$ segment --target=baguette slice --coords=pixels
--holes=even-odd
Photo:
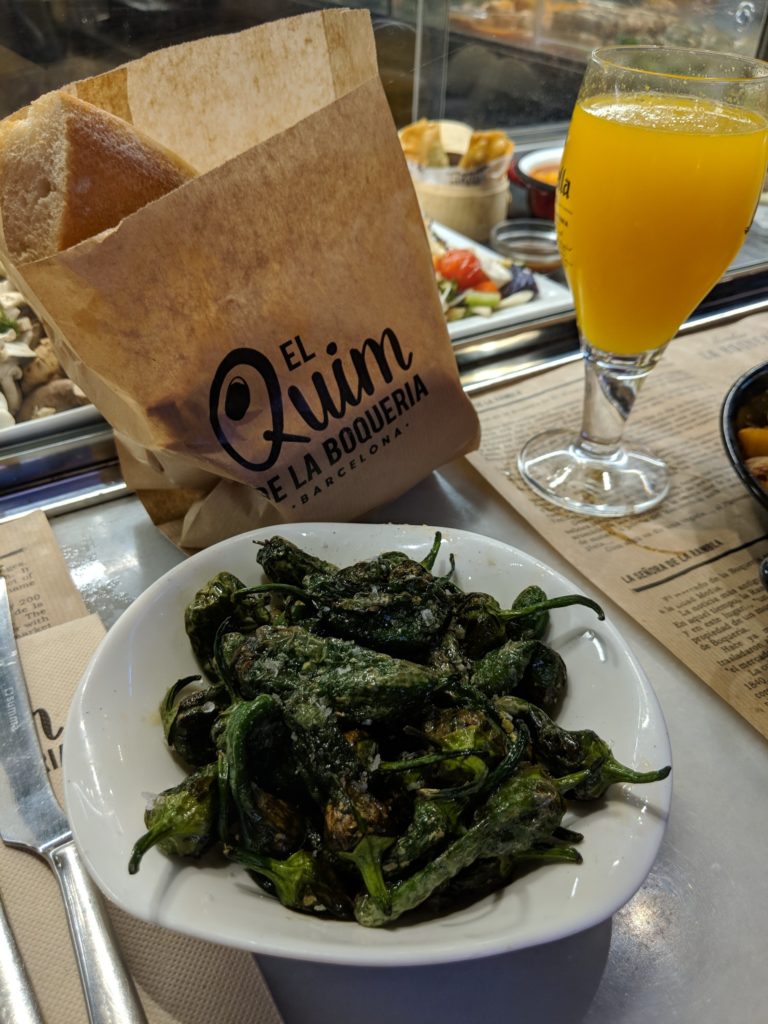
[[[5,248],[12,262],[21,264],[52,255],[117,225],[123,218],[196,176],[196,171],[177,156],[120,118],[63,91],[50,92],[0,123],[0,217]]]

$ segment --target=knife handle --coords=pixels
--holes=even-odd
[[[0,903],[0,1024],[44,1024],[42,1016],[28,977],[9,922]]]
[[[56,875],[63,895],[70,930],[81,978],[90,1024],[148,1024],[134,985],[121,957],[105,905],[98,890],[85,870],[74,842],[69,841],[49,852],[47,856]]]

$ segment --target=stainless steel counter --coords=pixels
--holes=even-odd
[[[768,916],[765,912],[765,851],[768,847],[768,819],[762,811],[768,786],[768,749],[764,740],[638,625],[601,596],[606,612],[624,634],[652,682],[662,704],[672,740],[674,793],[671,817],[659,857],[642,889],[614,918],[579,935],[520,953],[457,965],[402,970],[337,968],[263,958],[259,961],[287,1024],[555,1024],[761,1024],[768,1019],[768,977],[759,970],[760,953],[768,943]],[[85,602],[110,626],[136,595],[183,557],[151,524],[136,497],[124,497],[54,518],[53,529]],[[526,549],[570,577],[578,588],[594,595],[590,581],[579,576],[462,460],[436,473],[403,497],[365,518],[370,521],[424,523],[474,530]]]

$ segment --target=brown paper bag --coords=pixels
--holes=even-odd
[[[53,257],[12,268],[50,330],[63,365],[119,435],[127,483],[154,497],[147,504],[181,525],[178,541],[196,548],[242,529],[243,509],[252,521],[349,520],[400,494],[440,465],[478,445],[477,415],[463,393],[439,301],[419,208],[379,76],[368,11],[327,10],[157,51],[117,69],[66,87],[78,96],[121,116],[192,164],[201,175],[108,230]],[[173,491],[164,508],[158,494]]]

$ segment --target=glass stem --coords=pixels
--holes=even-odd
[[[619,355],[598,349],[582,340],[582,349],[585,371],[585,389],[581,431],[578,447],[593,457],[610,458],[620,449],[625,425],[633,407],[643,381],[659,360],[667,345],[633,355]]]

